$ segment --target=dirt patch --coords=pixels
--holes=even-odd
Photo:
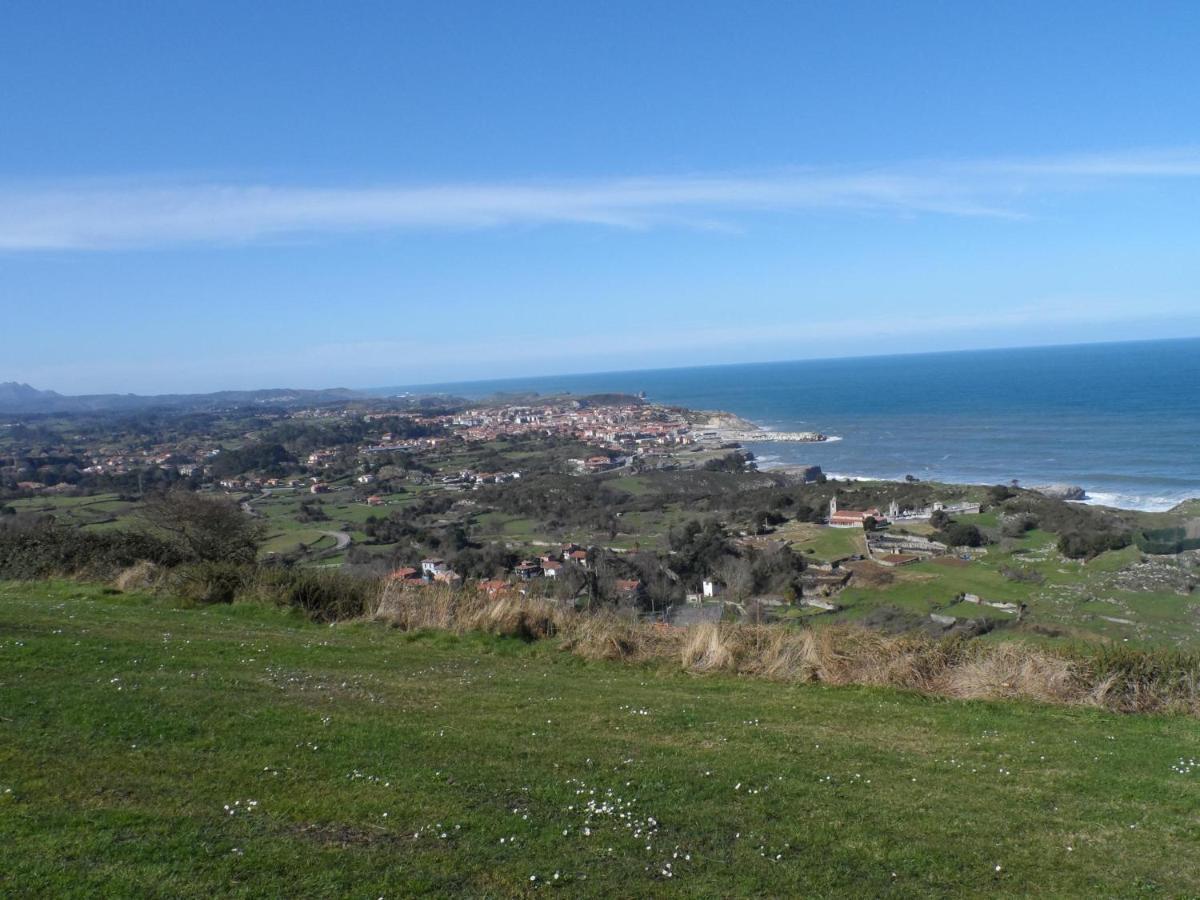
[[[879,565],[873,562],[864,560],[845,564],[844,568],[851,570],[854,576],[853,580],[856,585],[868,587],[880,587],[892,584],[897,580],[897,573],[890,568]]]
[[[936,557],[930,560],[933,564],[950,568],[964,568],[970,565],[970,561],[950,556],[943,556],[941,557]]]

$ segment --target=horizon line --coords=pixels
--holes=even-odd
[[[389,390],[393,388],[409,389],[513,381],[526,381],[553,378],[571,378],[629,374],[642,372],[651,373],[705,369],[779,365],[793,363],[844,360],[859,360],[983,353],[1023,350],[1049,350],[1082,347],[1175,342],[1200,341],[1200,334],[1177,337],[1142,338],[1126,340],[1083,341],[1045,344],[1029,344],[923,351],[803,357],[648,368],[615,369],[586,372],[572,372],[473,379],[445,382],[430,382],[408,385],[388,385],[370,388],[350,389],[362,392]]]
[[[340,390],[369,395],[375,392],[377,400],[396,395],[378,392],[403,390],[412,393],[431,388],[447,388],[455,386],[529,381],[558,378],[602,377],[609,375],[628,375],[634,373],[654,373],[678,371],[776,365],[807,362],[878,359],[988,353],[1022,350],[1045,350],[1139,344],[1198,341],[1200,334],[1177,337],[1143,338],[1128,340],[1083,341],[1045,344],[1028,344],[987,347],[889,353],[814,356],[691,365],[562,372],[418,383],[349,387],[338,385],[310,388],[287,386],[240,387],[211,390],[177,391],[154,394],[144,394],[133,391],[112,391],[87,394],[69,394],[50,389],[43,389],[15,378],[0,384],[20,385],[68,399],[107,396],[148,398],[202,396],[226,393],[247,393],[271,391],[305,391],[316,392]],[[431,395],[445,394],[447,391],[434,391]]]

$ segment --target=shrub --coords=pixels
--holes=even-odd
[[[988,500],[993,504],[999,504],[1017,495],[1011,488],[1005,485],[998,484],[988,488]]]
[[[1023,537],[1026,533],[1038,527],[1038,521],[1035,515],[1027,513],[1019,513],[1004,518],[1001,527],[1001,534],[1006,537],[1013,538]]]
[[[0,528],[0,578],[29,580],[60,576],[85,575],[103,580],[110,580],[123,570],[143,560],[168,567],[182,560],[175,548],[163,541],[143,533],[117,530],[101,532],[89,531],[42,521],[27,527],[15,526]]]
[[[143,560],[121,571],[113,581],[114,587],[123,592],[148,589],[153,587],[161,581],[164,576],[165,572],[161,567],[151,562]]]
[[[272,567],[260,567],[239,593],[238,599],[258,601],[297,609],[315,621],[328,622],[359,617],[369,612],[380,589],[378,579],[360,577],[331,570]]]
[[[1044,583],[1046,577],[1041,573],[1032,569],[1025,569],[1018,567],[1001,567],[999,571],[1004,577],[1010,581],[1021,583],[1038,584]]]
[[[241,591],[250,581],[251,570],[237,563],[217,561],[199,561],[185,564],[173,569],[166,583],[172,592],[188,602],[201,604],[232,603]]]
[[[141,513],[157,534],[176,545],[181,556],[202,561],[229,561],[249,564],[255,561],[262,538],[262,526],[243,512],[237,503],[229,499],[203,496],[184,490],[178,489],[149,497]]]
[[[984,537],[976,525],[961,523],[951,523],[943,530],[934,535],[934,539],[953,547],[963,546],[970,547],[979,547],[985,543]]]
[[[1064,556],[1074,559],[1090,559],[1106,551],[1120,549],[1130,544],[1131,538],[1128,532],[1103,530],[1101,531],[1076,531],[1064,533],[1059,538],[1058,549]]]

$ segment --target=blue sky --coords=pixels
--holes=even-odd
[[[1191,3],[817,4],[655,3],[8,4],[0,34],[0,320],[0,376],[66,392],[200,390],[273,386],[360,386],[771,359],[1200,335],[1200,6]]]

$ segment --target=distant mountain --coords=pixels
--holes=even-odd
[[[299,407],[332,404],[367,398],[365,394],[342,388],[315,390],[291,389],[271,389],[248,391],[226,391],[203,394],[138,395],[132,394],[107,394],[68,396],[52,391],[41,391],[21,382],[0,382],[0,413],[37,413],[122,412],[153,409],[207,409],[262,406]]]
[[[63,396],[53,391],[40,391],[27,384],[15,382],[0,382],[0,409],[8,410],[10,406],[43,402],[50,403],[54,402]]]

